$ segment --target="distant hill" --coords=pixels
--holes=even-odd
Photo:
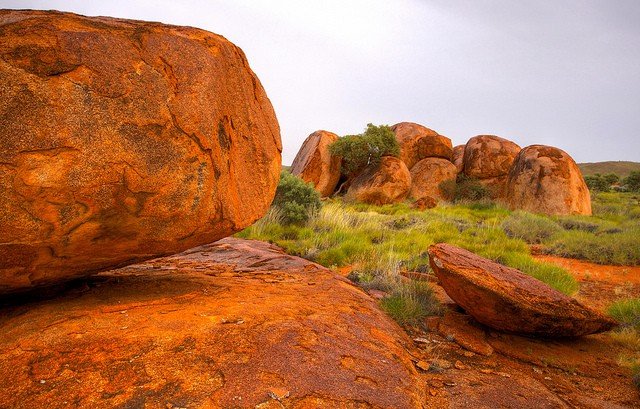
[[[627,177],[631,171],[640,171],[640,162],[620,161],[604,161],[606,162],[582,163],[577,163],[584,175],[593,175],[597,173],[601,174],[614,173],[621,177]]]

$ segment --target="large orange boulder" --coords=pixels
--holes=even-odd
[[[281,165],[280,129],[270,102],[241,50],[221,36],[193,28],[108,18],[91,18],[60,12],[0,10],[0,234],[0,293],[47,284],[154,257],[174,253],[233,234],[254,222],[267,211],[276,189]]]
[[[507,175],[516,157],[521,149],[518,145],[511,141],[494,135],[479,135],[470,139],[465,146],[464,151],[464,171],[466,175],[473,178],[482,179],[494,178]]]
[[[464,156],[465,146],[467,145],[458,145],[453,148],[452,162],[456,167],[458,173],[462,173],[464,169]]]
[[[511,141],[494,135],[479,135],[470,139],[465,146],[464,152],[463,163],[464,172],[466,176],[476,179],[483,185],[488,188],[492,198],[497,199],[504,198],[507,179],[510,168],[521,149],[518,145]]]
[[[284,253],[281,249],[264,242],[227,238],[180,254],[106,272],[58,293],[56,298],[27,305],[3,302],[0,311],[0,400],[6,408],[292,408],[419,408],[425,403],[425,386],[413,366],[414,344],[401,328],[377,307],[377,302],[344,278],[319,265]]]
[[[453,147],[450,139],[430,129],[418,124],[409,122],[401,122],[391,127],[399,143],[401,151],[400,158],[410,170],[417,162],[428,157],[438,157],[451,160],[453,153]]]
[[[452,200],[454,192],[452,188],[447,189],[444,183],[451,183],[454,187],[457,174],[457,170],[454,164],[445,159],[439,158],[427,158],[420,161],[411,168],[411,183],[410,196],[415,199],[420,199],[426,197],[431,197],[437,200]]]
[[[341,158],[330,154],[329,147],[331,144],[339,139],[338,135],[324,130],[320,130],[309,135],[298,152],[291,166],[291,173],[303,179],[304,181],[313,183],[315,189],[319,192],[322,197],[327,197],[333,194],[340,178],[341,162]]]
[[[590,194],[580,170],[574,160],[565,152],[557,148],[541,145],[533,145],[523,149],[516,159],[511,169],[508,179],[506,197],[511,208],[552,215],[566,215],[571,214],[592,215]]]
[[[403,201],[408,195],[411,185],[411,175],[404,162],[396,157],[384,156],[378,164],[368,166],[353,180],[347,192],[346,197],[350,200],[377,205],[381,205],[395,203]]]
[[[482,324],[498,330],[521,334],[556,337],[575,337],[605,331],[615,326],[616,322],[600,313],[581,304],[574,299],[515,269],[507,267],[460,248],[447,244],[441,243],[429,247],[430,264],[440,283],[448,295],[470,315]]]

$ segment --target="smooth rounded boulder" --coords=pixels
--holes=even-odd
[[[482,324],[495,329],[513,333],[550,337],[576,337],[609,330],[618,323],[599,312],[581,304],[576,300],[517,270],[502,265],[455,246],[439,242],[428,249],[430,264],[441,285],[449,296],[469,314]]]
[[[339,139],[338,135],[324,130],[319,130],[308,136],[302,145],[293,162],[291,168],[291,173],[303,179],[304,181],[313,183],[315,189],[320,193],[321,197],[327,197],[333,194],[340,178],[341,164],[341,158],[330,153],[329,148],[331,144]]]
[[[410,169],[411,183],[410,196],[415,199],[420,199],[426,197],[431,197],[437,200],[447,201],[453,199],[454,190],[444,185],[449,182],[454,187],[457,174],[457,170],[454,164],[445,159],[439,158],[427,158],[420,161]]]
[[[463,160],[464,175],[477,180],[487,188],[492,199],[504,199],[508,174],[513,163],[521,148],[513,142],[503,138],[493,135],[479,135],[470,139],[465,146]]]
[[[346,195],[347,199],[370,204],[381,205],[401,202],[407,197],[411,184],[411,175],[405,164],[399,158],[388,156],[384,156],[378,164],[368,166],[354,179],[349,188]]]
[[[521,149],[518,145],[511,141],[494,135],[479,135],[470,139],[465,146],[463,159],[464,165],[464,171],[467,176],[478,179],[483,179],[494,178],[508,175],[510,168]]]
[[[101,17],[87,17],[59,12],[5,10],[0,12],[0,196],[0,293],[46,285],[159,256],[171,254],[230,235],[253,223],[266,212],[275,193],[281,165],[281,147],[279,126],[269,99],[255,74],[251,71],[242,50],[221,36],[200,29]]]
[[[467,145],[458,145],[453,148],[452,162],[456,167],[458,173],[462,173],[464,169],[464,154],[465,146]]]
[[[392,126],[391,129],[394,132],[400,146],[400,158],[410,170],[417,162],[428,157],[438,157],[451,160],[453,153],[453,147],[450,139],[430,129],[418,124],[409,122],[402,122]]]
[[[517,157],[510,171],[507,184],[507,192],[508,204],[511,209],[518,209],[550,215],[569,215],[573,214],[586,215],[592,215],[590,194],[581,172],[574,160],[563,150],[553,147],[541,145],[533,145],[523,149]]]

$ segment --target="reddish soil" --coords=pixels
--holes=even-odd
[[[555,264],[568,270],[580,283],[580,291],[575,297],[596,308],[604,309],[613,302],[623,298],[640,297],[640,266],[621,266],[601,265],[579,260],[543,255],[537,255],[533,257],[539,261]]]

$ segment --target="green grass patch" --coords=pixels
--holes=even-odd
[[[610,316],[618,321],[625,327],[631,328],[637,331],[640,331],[640,298],[634,298],[630,299],[626,299],[615,302],[609,307],[608,312]]]
[[[438,315],[441,313],[441,307],[434,295],[433,291],[426,282],[414,281],[413,282],[403,283],[395,288],[389,295],[380,301],[380,306],[389,316],[402,325],[420,325],[427,316]]]

